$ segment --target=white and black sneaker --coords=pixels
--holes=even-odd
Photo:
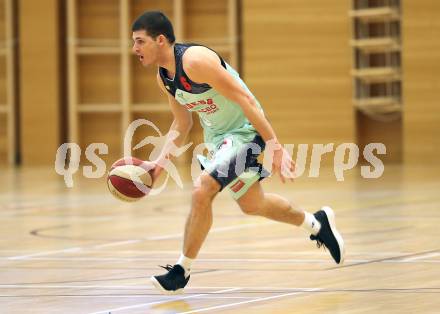
[[[166,294],[176,294],[183,293],[183,290],[190,278],[190,275],[185,279],[185,271],[181,265],[177,264],[173,266],[172,265],[160,266],[168,271],[166,274],[157,276],[152,276],[151,280],[155,287],[163,293]]]
[[[337,264],[343,264],[345,254],[344,241],[342,237],[336,228],[335,217],[333,210],[329,207],[325,206],[315,213],[314,214],[315,218],[321,223],[321,227],[317,235],[311,235],[310,238],[312,240],[316,240],[318,248],[323,245],[329,250],[331,255]]]

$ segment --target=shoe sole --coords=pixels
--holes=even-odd
[[[335,216],[334,211],[330,208],[331,207],[325,206],[321,208],[326,214],[330,225],[331,230],[337,241],[340,249],[340,262],[337,264],[343,264],[345,257],[345,250],[344,241],[342,237],[336,228]]]
[[[163,294],[170,295],[175,295],[182,294],[184,290],[184,288],[179,289],[175,290],[166,290],[157,280],[153,275],[150,279],[155,287]]]

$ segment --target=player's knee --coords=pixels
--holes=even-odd
[[[201,201],[207,199],[212,199],[219,192],[220,188],[220,184],[208,174],[205,174],[200,176],[200,185],[193,190],[193,194],[192,195],[194,200],[198,200]]]
[[[198,204],[204,203],[207,198],[208,200],[208,195],[199,187],[197,188],[195,188],[192,192],[192,197],[193,203],[197,205]]]
[[[239,203],[239,205],[243,213],[249,215],[258,215],[260,211],[260,206],[262,205],[255,202],[241,202],[243,203]]]

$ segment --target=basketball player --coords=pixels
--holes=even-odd
[[[206,47],[194,44],[176,44],[172,24],[162,12],[150,11],[141,15],[132,25],[133,50],[144,67],[151,66],[158,66],[157,81],[160,88],[167,96],[174,119],[170,129],[180,133],[173,143],[180,148],[193,125],[191,111],[197,111],[204,131],[205,142],[215,147],[209,153],[210,158],[199,157],[203,171],[198,179],[200,184],[193,188],[190,212],[186,222],[182,254],[174,266],[166,265],[167,274],[151,277],[153,284],[162,292],[169,294],[182,292],[189,280],[191,267],[212,225],[212,202],[216,195],[225,188],[229,190],[243,212],[247,214],[260,216],[301,227],[311,234],[310,239],[317,241],[318,247],[324,245],[329,251],[335,262],[339,264],[344,261],[344,241],[336,229],[334,213],[330,207],[324,207],[312,214],[294,207],[284,198],[278,195],[265,193],[259,181],[269,175],[257,161],[257,157],[266,146],[273,151],[272,174],[277,173],[283,182],[294,172],[294,164],[288,152],[283,149],[272,127],[266,118],[259,103],[233,68],[229,65],[214,51]],[[163,169],[157,165],[153,173],[153,180],[158,177]]]

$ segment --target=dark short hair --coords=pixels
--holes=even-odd
[[[175,42],[175,37],[173,27],[170,21],[165,14],[159,11],[146,11],[140,16],[136,19],[132,25],[132,31],[145,30],[150,37],[155,38],[161,34],[165,36],[171,44]]]

